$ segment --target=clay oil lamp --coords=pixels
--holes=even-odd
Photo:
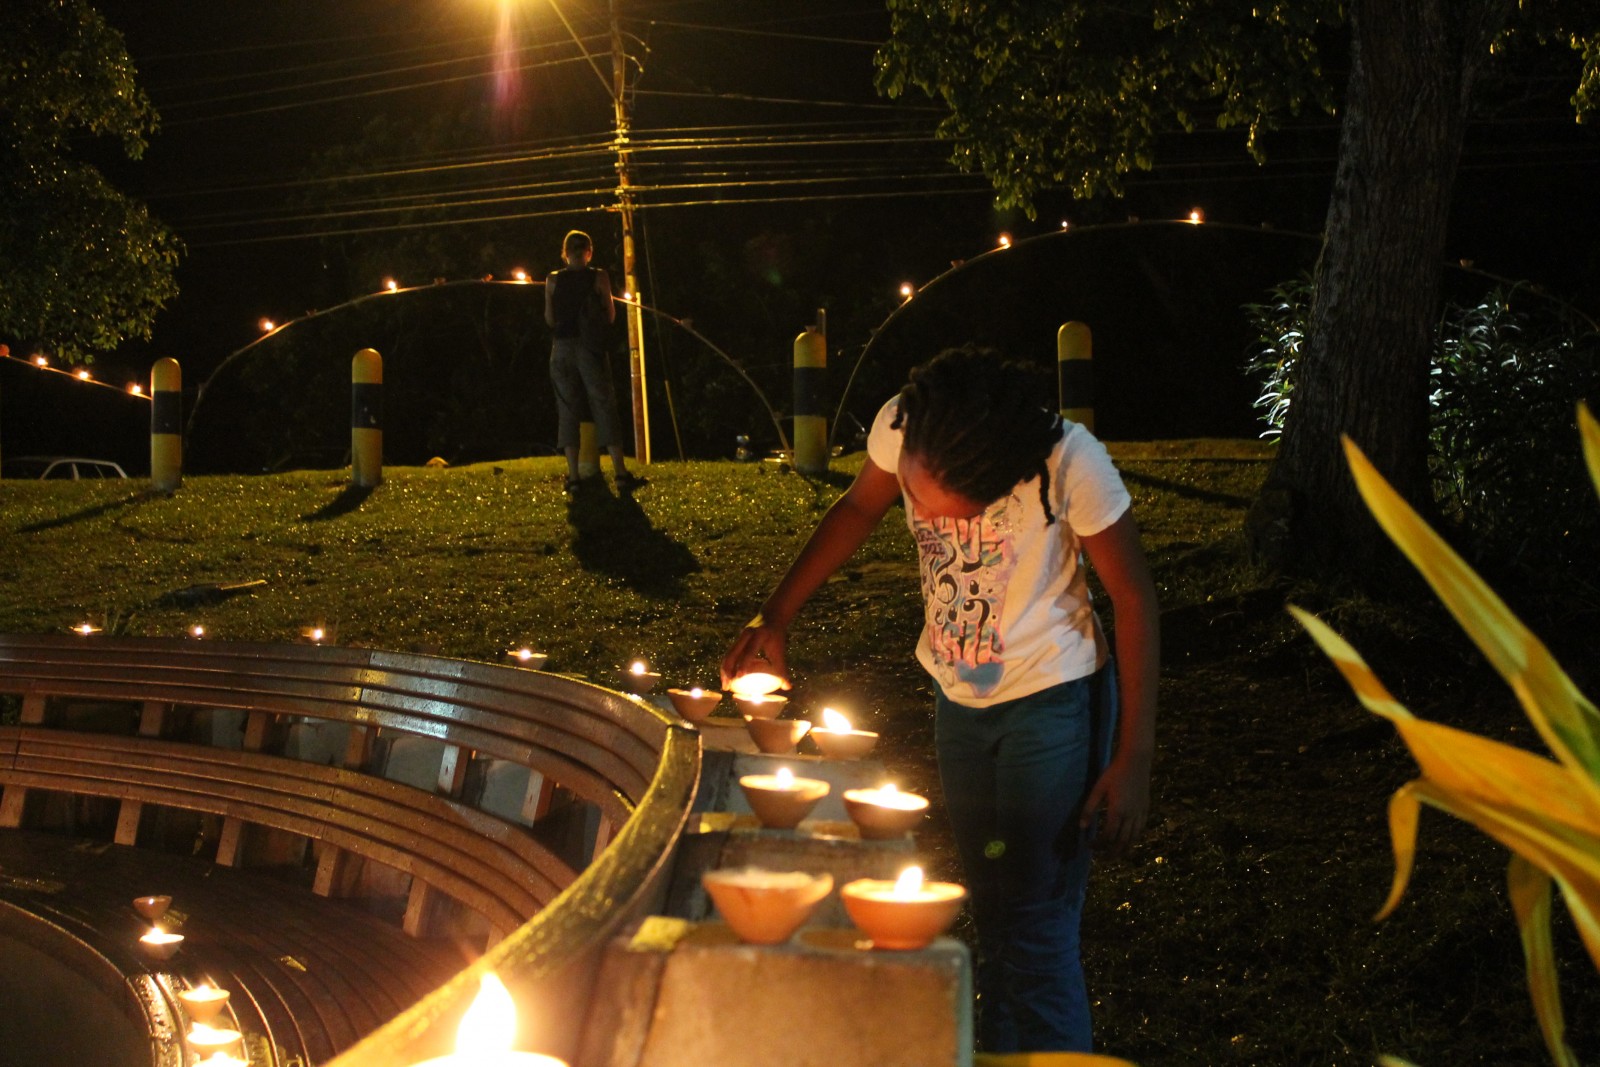
[[[659,673],[650,671],[645,661],[636,659],[626,670],[618,672],[621,688],[626,692],[640,696],[650,693],[661,679]]]
[[[172,899],[170,895],[151,895],[135,898],[132,903],[135,910],[141,917],[153,923],[158,922],[167,912],[171,904]]]
[[[158,926],[154,926],[140,938],[140,947],[145,954],[156,960],[169,960],[177,953],[184,939],[184,935],[167,932]]]
[[[954,920],[966,895],[966,890],[960,884],[939,882],[924,884],[922,868],[913,866],[905,869],[897,881],[859,879],[842,886],[841,899],[852,922],[871,938],[873,948],[893,950],[914,950],[924,948],[947,929]]]
[[[179,991],[177,995],[192,1024],[209,1024],[220,1015],[230,999],[230,992],[207,983]]]
[[[204,1023],[196,1022],[191,1027],[185,1037],[186,1044],[202,1059],[221,1054],[231,1055],[240,1049],[243,1035],[237,1030],[229,1028],[216,1028]]]
[[[928,810],[929,803],[926,798],[913,793],[901,792],[892,781],[876,789],[851,789],[843,791],[842,798],[846,812],[858,828],[862,839],[875,840],[898,838],[919,824]]]
[[[739,784],[751,808],[763,826],[770,829],[794,829],[830,790],[829,783],[821,780],[795,777],[788,767],[780,767],[773,775],[752,774],[739,777]]]
[[[549,1055],[511,1050],[516,1037],[516,1006],[508,990],[494,973],[485,973],[481,979],[480,990],[460,1022],[455,1053],[420,1062],[413,1067],[569,1067],[565,1061]]]
[[[723,695],[720,691],[702,689],[698,687],[689,689],[673,688],[668,689],[667,694],[673,705],[681,717],[690,722],[698,723],[708,718],[720,703]]]
[[[878,739],[878,733],[853,729],[848,718],[832,708],[823,708],[822,715],[825,725],[813,729],[809,735],[825,757],[836,759],[859,759],[870,751]]]
[[[507,650],[506,656],[513,664],[535,670],[541,670],[549,659],[548,655],[537,651],[525,645]]]
[[[763,719],[774,719],[782,712],[788,698],[777,693],[784,681],[776,675],[764,672],[751,672],[738,677],[729,682],[729,689],[736,707],[742,715]]]
[[[799,742],[811,728],[811,723],[806,720],[773,719],[757,718],[746,714],[744,718],[747,730],[761,752],[776,755],[792,754]]]
[[[814,875],[801,871],[779,872],[755,867],[714,869],[703,873],[701,881],[723,918],[742,942],[764,945],[780,944],[788,940],[832,889],[833,881],[831,874]]]

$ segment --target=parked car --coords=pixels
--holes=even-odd
[[[0,477],[20,479],[124,479],[128,476],[118,463],[108,460],[74,457],[41,456],[6,458],[0,466]]]

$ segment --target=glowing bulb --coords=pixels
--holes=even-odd
[[[1001,248],[1009,248],[1012,243],[1012,239],[1010,235],[1006,233],[1001,233],[998,238],[998,246]]]
[[[1190,223],[1198,225],[1204,221],[1204,212],[1197,207],[1192,209],[1188,214],[1187,219]]]
[[[399,284],[397,280],[391,277],[384,280],[384,285],[385,289],[390,292],[394,292],[398,290]]]
[[[852,731],[852,726],[848,718],[834,709],[825,707],[822,712],[826,730],[844,733]]]
[[[276,327],[275,322],[269,318],[264,317],[259,320],[258,326],[263,333],[271,333]]]
[[[913,865],[905,869],[900,875],[895,883],[894,896],[898,898],[913,897],[920,893],[923,883],[923,870],[918,866]]]
[[[791,770],[787,767],[779,767],[774,775],[777,783],[777,787],[781,789],[792,789],[794,786],[794,776]]]
[[[909,282],[905,282],[900,285],[899,291],[901,296],[909,299],[914,293],[914,286]]]

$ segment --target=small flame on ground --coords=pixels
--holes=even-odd
[[[477,1056],[510,1050],[515,1038],[516,1016],[515,1005],[509,992],[494,973],[485,973],[481,979],[480,990],[461,1021],[457,1039],[457,1052],[464,1056]]]

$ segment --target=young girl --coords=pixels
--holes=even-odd
[[[574,229],[563,240],[563,267],[547,275],[545,290],[545,321],[554,333],[550,369],[557,402],[558,444],[566,457],[568,469],[567,489],[570,493],[581,486],[578,457],[580,413],[587,410],[595,424],[597,442],[609,452],[618,489],[626,491],[645,483],[626,468],[618,426],[616,401],[610,372],[606,363],[604,339],[606,328],[616,317],[608,274],[590,266],[593,248],[590,236]]]
[[[1158,605],[1126,491],[1103,446],[1084,427],[1063,421],[1042,402],[1048,393],[1033,370],[971,346],[947,351],[912,372],[907,386],[880,410],[869,437],[867,461],[849,489],[830,509],[759,613],[738,637],[721,665],[725,683],[750,670],[786,675],[787,628],[804,602],[860,545],[899,498],[919,550],[925,618],[916,656],[937,682],[936,742],[942,787],[970,895],[978,937],[976,973],[979,1045],[986,1051],[1090,1051],[1090,1019],[1077,939],[1094,835],[1097,847],[1120,853],[1142,830],[1147,814],[1159,660]],[[1116,624],[1116,666],[1092,607],[1080,554],[1086,554],[1110,597]]]

